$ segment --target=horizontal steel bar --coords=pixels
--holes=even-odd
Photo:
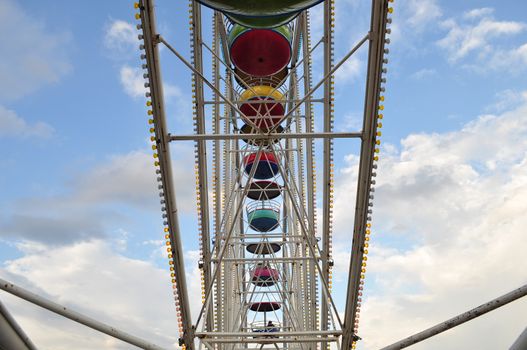
[[[477,307],[436,325],[416,334],[406,338],[393,344],[382,348],[381,350],[396,350],[405,348],[452,328],[489,312],[527,295],[527,284],[521,287]]]
[[[261,339],[239,338],[230,338],[201,340],[210,344],[219,343],[257,343],[262,344],[285,343],[294,343],[317,342],[323,341],[326,342],[333,342],[338,341],[339,337],[328,337],[322,337],[300,338],[265,338]],[[267,337],[273,337],[268,335],[267,335]]]
[[[270,294],[280,294],[288,293],[290,294],[294,292],[290,291],[285,291],[267,290],[263,291],[251,290],[253,291],[237,292],[235,293],[238,295],[259,294],[265,294],[263,295]]]
[[[223,337],[253,337],[263,338],[271,336],[269,332],[244,332],[246,333],[238,332],[196,332],[195,336],[199,338],[214,337],[222,338]],[[277,332],[277,335],[285,337],[290,336],[314,336],[341,335],[343,331],[335,330],[329,330],[327,331],[297,331],[281,332]]]
[[[294,99],[292,100],[274,100],[271,102],[280,103],[287,103],[291,102],[295,103],[301,101],[298,99]],[[270,101],[268,100],[251,100],[250,103],[253,104],[257,104],[270,103]],[[212,104],[210,105],[219,104],[226,104],[226,102],[222,101],[217,101],[219,102],[213,101],[204,101],[204,104]],[[311,99],[310,102],[324,103],[324,99],[322,98],[317,98],[319,99]],[[249,101],[245,100],[240,100],[236,101],[233,102],[237,103],[246,103]]]
[[[243,122],[243,118],[237,115],[233,115],[235,116],[221,117],[220,116],[220,120],[242,120]],[[305,119],[305,115],[304,114],[300,114],[298,115],[294,115],[294,118],[297,119]],[[265,117],[268,118],[269,118],[269,116]]]
[[[277,242],[275,243],[282,243],[280,244],[285,245],[287,244],[289,246],[293,244],[296,245],[296,244],[305,242],[302,238],[298,239],[289,239],[289,236],[287,241],[283,241]],[[247,245],[249,244],[253,244],[261,242],[262,241],[256,241],[250,240],[246,237],[236,237],[236,242],[241,241]],[[249,238],[254,239],[259,238],[257,237],[249,237]],[[259,237],[261,238],[269,238],[267,237]]]
[[[285,350],[289,348],[282,347],[278,347],[272,346],[274,347],[259,347],[258,350]],[[235,347],[231,349],[234,350],[246,350],[249,348],[245,347]]]
[[[169,134],[169,141],[184,141],[207,140],[237,140],[242,139],[261,140],[284,139],[307,139],[320,138],[324,139],[327,138],[331,139],[338,138],[362,138],[362,132],[340,132],[336,133],[330,132],[319,132],[317,133],[282,133],[260,134],[209,134],[187,135],[173,135]]]
[[[225,262],[250,263],[253,262],[289,262],[309,260],[314,260],[313,257],[278,257],[274,258],[223,258],[222,261]],[[211,261],[216,262],[220,261],[217,259],[211,259]],[[320,260],[320,258],[316,258],[316,260]]]
[[[0,289],[34,304],[91,328],[108,335],[128,343],[144,349],[162,350],[164,348],[119,330],[113,327],[98,321],[58,304],[15,285],[5,280],[0,279]]]
[[[259,243],[259,241],[254,241],[252,240],[260,238],[265,239],[281,239],[286,235],[282,234],[274,236],[269,236],[258,234],[248,234],[244,236],[237,236],[233,237],[233,241],[235,239],[237,240],[248,241],[245,243],[250,244],[255,243]],[[275,243],[280,243],[284,244],[289,243],[300,243],[304,242],[303,237],[301,237],[296,235],[294,236],[287,236],[287,241],[283,241],[277,242]],[[295,239],[292,238],[297,238]]]
[[[286,148],[282,149],[276,151],[278,152],[299,152],[299,149],[295,148]],[[230,150],[227,152],[231,153],[235,153],[233,154],[240,153],[251,153],[246,149],[241,149],[239,150]]]
[[[268,344],[270,343],[266,343],[267,347],[263,345],[265,344],[257,345],[259,347],[252,347],[250,348],[246,346],[248,345],[242,344],[238,347],[231,347],[231,350],[288,350],[292,349],[290,347],[278,346],[279,344],[274,343]]]

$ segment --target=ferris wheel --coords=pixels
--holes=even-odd
[[[145,72],[151,109],[152,139],[160,185],[170,266],[181,335],[180,346],[194,348],[196,338],[205,348],[286,348],[311,349],[323,347],[354,348],[358,337],[359,318],[370,233],[372,196],[380,133],[383,104],[384,78],[391,9],[386,1],[373,1],[371,29],[341,61],[334,62],[334,1],[317,1],[205,1],[189,3],[191,58],[189,62],[156,32],[153,1],[142,1],[138,5]],[[357,138],[361,143],[361,159],[345,317],[341,319],[332,295],[332,245],[334,160],[333,141],[337,138]],[[193,140],[195,144],[195,165],[202,289],[202,308],[195,322],[191,322],[176,207],[176,197],[171,180],[169,142]],[[334,72],[359,48],[369,42],[369,56],[364,125],[361,132],[339,133],[334,131]],[[157,44],[165,44],[192,72],[192,84],[194,135],[171,135],[166,128]],[[324,18],[323,37],[311,42],[309,9],[313,6],[323,6]],[[213,9],[211,42],[205,42],[203,32],[202,4]],[[312,69],[315,55],[319,55],[323,63],[323,79],[314,83]],[[322,188],[321,225],[317,224],[317,181]],[[211,67],[211,77],[205,77],[204,66]],[[317,151],[322,152],[321,162],[317,163]],[[320,151],[316,149],[317,139],[322,141]],[[212,104],[211,113],[205,108]]]
[[[245,349],[286,350],[355,349],[360,338],[360,315],[372,224],[372,211],[384,106],[384,98],[391,28],[392,0],[372,0],[370,27],[344,57],[334,60],[335,0],[189,0],[190,60],[181,54],[157,31],[154,0],[139,0],[135,5],[145,82],[150,138],[158,184],[168,262],[179,329],[179,344],[183,349],[234,350]],[[339,313],[332,289],[333,275],[334,143],[336,139],[354,140],[360,148],[355,208],[350,220],[351,258],[343,313]],[[201,308],[194,319],[190,312],[191,297],[188,292],[170,149],[171,142],[194,142],[194,164],[201,287]],[[334,80],[339,68],[362,47],[367,47],[367,69],[365,79],[363,123],[359,132],[337,132],[334,125],[335,101]],[[190,69],[194,134],[172,134],[167,126],[159,46],[164,46],[179,59],[179,64]],[[145,349],[162,349],[160,347],[63,307],[0,279],[0,288],[78,322]],[[526,295],[527,285],[508,294],[383,349],[402,349]],[[12,346],[22,349],[35,348],[0,303],[0,321],[5,320],[14,335],[0,332],[0,348]],[[322,37],[311,37],[310,9],[318,6],[323,14]],[[315,79],[312,68],[315,63],[320,65],[321,78]],[[527,342],[525,334],[518,342],[518,349]],[[212,35],[203,35],[207,27],[212,29]],[[202,16],[205,6],[212,15]],[[204,20],[212,20],[211,25],[204,25]]]

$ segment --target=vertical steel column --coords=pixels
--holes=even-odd
[[[308,198],[307,203],[307,209],[310,219],[308,226],[314,230],[315,226],[315,204],[316,192],[314,188],[314,146],[314,139],[306,140],[306,148],[307,184],[307,194]],[[309,37],[309,27],[307,15],[306,11],[299,16],[302,20],[302,34],[303,64],[304,86],[304,94],[311,90],[311,72],[309,67],[311,63]],[[310,101],[312,97],[309,97],[305,103],[305,113],[306,133],[313,133],[313,118],[312,105]]]
[[[205,140],[198,140],[196,143],[199,178],[200,210],[202,241],[203,275],[204,279],[205,293],[208,293],[208,289],[210,285],[211,272],[210,239],[209,207],[207,161],[207,146]],[[192,40],[193,58],[192,62],[196,71],[203,75],[202,38],[201,5],[197,2],[192,0],[192,19],[193,33]],[[203,82],[200,76],[194,73],[194,103],[196,123],[196,134],[206,134],[205,121]],[[207,312],[206,329],[211,330],[213,322],[213,316],[212,312]],[[216,93],[215,98],[218,98]]]
[[[315,207],[316,191],[314,183],[316,174],[314,167],[314,139],[306,140],[306,146],[307,186],[307,209],[309,220],[307,226],[311,231],[313,239],[316,233],[316,218]],[[316,302],[315,300],[316,296],[315,285],[316,273],[312,262],[304,262],[305,267],[304,272],[304,278],[306,298],[305,298],[307,317],[307,330],[314,330],[316,325]],[[304,85],[304,95],[311,90],[311,70],[310,65],[312,61],[310,53],[310,38],[308,12],[306,11],[300,15],[302,24],[301,28],[302,32],[303,65]],[[311,97],[310,95],[304,103],[305,113],[306,133],[312,133],[314,124]],[[303,248],[303,255],[310,254],[305,242]],[[310,342],[308,350],[315,346]]]
[[[323,198],[322,229],[322,253],[321,257],[322,273],[322,278],[329,282],[330,266],[329,266],[331,243],[331,236],[332,206],[331,202],[332,190],[333,143],[333,139],[328,138],[323,140]],[[324,76],[327,76],[333,67],[333,11],[332,7],[334,5],[332,0],[326,0],[324,3],[324,37],[323,41],[324,45]],[[333,90],[333,76],[331,75],[324,81],[324,103],[323,107],[324,125],[324,132],[333,132]],[[327,330],[329,325],[329,314],[327,298],[321,304],[321,330]],[[328,343],[322,342],[321,347],[324,350],[328,347]]]
[[[227,67],[226,68],[226,80],[229,84],[232,88],[232,81],[227,78],[227,74],[232,74],[230,68],[232,64],[229,51],[228,45],[228,41],[226,29],[224,23],[224,18],[221,12],[216,12],[218,19],[218,28],[219,32],[217,33],[220,36],[221,50],[223,54],[223,58]]]
[[[222,211],[223,215],[222,220],[226,223],[225,226],[230,226],[232,221],[231,212],[226,210],[231,204],[227,202],[233,200],[230,196],[234,190],[233,179],[236,170],[235,163],[236,159],[233,155],[232,150],[235,140],[223,139],[222,199]],[[227,331],[225,324],[226,315],[224,309],[226,305],[224,279],[225,272],[221,261],[218,260],[216,268],[222,269],[222,272],[218,274],[215,280],[217,293],[215,302],[216,320],[216,331],[220,332]],[[230,133],[231,127],[231,118],[234,113],[231,106],[227,104],[224,106],[223,130],[224,135]],[[225,75],[226,88],[225,95],[228,99],[232,99],[233,94],[232,87],[232,73],[227,69]],[[221,243],[224,238],[224,234],[221,225],[216,233],[215,250],[215,258],[218,259],[221,248]],[[219,26],[223,53],[228,61],[228,50],[225,46],[226,38],[225,28],[222,21],[221,26]]]
[[[291,264],[288,284],[290,291],[290,302],[291,306],[295,311],[296,319],[296,323],[302,331],[306,330],[306,302],[307,298],[303,298],[302,296],[306,287],[306,281],[304,278],[303,270],[306,266],[307,261],[298,261]],[[291,95],[290,110],[293,105],[293,100],[298,102],[300,94],[297,71],[296,67],[298,62],[301,48],[303,46],[302,41],[306,34],[304,30],[305,26],[305,15],[301,14],[297,19],[293,39],[293,55],[291,61],[291,66],[295,67],[290,74],[290,85]],[[299,205],[306,208],[308,204],[308,200],[306,194],[306,177],[304,163],[305,162],[304,145],[305,139],[297,139],[295,143],[297,147],[297,174],[298,184],[300,191],[298,194]],[[289,234],[295,236],[300,235],[299,230],[299,220],[303,220],[303,217],[293,221],[292,217],[289,226]],[[295,128],[297,133],[302,133],[302,123],[301,114],[298,108],[293,115]],[[297,245],[291,244],[291,256],[297,257],[300,251]],[[288,206],[288,210],[292,210],[292,204]],[[306,348],[311,348],[311,345],[305,344]],[[284,246],[284,254],[288,253]],[[283,348],[287,347],[286,343],[283,343]],[[309,75],[306,79],[310,79]]]
[[[286,294],[290,287],[290,277],[288,273],[286,273],[286,267],[288,264],[284,262],[282,265],[284,273],[280,276],[286,280],[283,284],[283,306],[282,323],[284,327],[295,324],[291,319],[293,317],[289,309],[287,311],[285,306],[287,297]],[[288,207],[291,207],[292,202],[296,199],[282,191],[283,203],[282,213],[283,217],[282,229],[284,238],[288,236],[287,227],[287,222],[289,219],[293,223],[294,218],[288,215]],[[285,152],[285,163],[287,168],[282,175],[285,184],[289,182],[289,177],[295,175],[290,171],[294,165],[293,152]],[[290,79],[289,100],[294,99],[294,88],[293,84],[296,83]],[[293,144],[292,140],[287,139],[285,142],[285,149],[291,149]],[[289,299],[289,308],[294,308]]]
[[[220,152],[220,141],[215,139],[213,153],[214,163],[213,168],[215,200],[214,215],[214,237],[220,229],[221,217],[221,212],[222,208],[221,203],[222,191],[220,178],[221,170],[221,164],[219,161],[221,155]],[[221,40],[219,27],[223,25],[220,12],[215,11],[213,17],[213,41],[214,39],[213,48],[217,56],[213,58],[213,82],[215,87],[219,90],[221,90],[220,81],[220,62],[218,58],[220,51]],[[220,123],[221,109],[219,104],[220,98],[215,92],[213,99],[215,103],[213,108],[214,110],[213,117],[214,129],[214,133],[220,134]]]
[[[192,327],[184,264],[184,258],[182,248],[176,199],[173,182],[169,144],[164,105],[164,96],[159,59],[158,36],[155,25],[154,0],[140,0],[140,6],[141,20],[145,46],[145,52],[150,83],[150,95],[152,102],[153,117],[159,161],[160,173],[163,191],[161,195],[164,197],[167,216],[166,222],[169,229],[169,233],[172,250],[172,260],[177,286],[175,290],[179,304],[183,333],[181,341],[190,350],[194,349],[194,331]]]
[[[215,243],[213,245],[216,252],[219,250],[220,231],[221,219],[221,215],[223,208],[225,188],[222,188],[222,181],[220,178],[224,165],[220,160],[221,156],[220,145],[225,146],[225,141],[219,141],[214,141],[214,148],[213,152],[214,166],[213,172],[214,180],[214,201],[215,205],[214,210],[214,231],[212,235]],[[214,305],[214,310],[207,311],[212,315],[213,321],[208,329],[212,331],[222,331],[217,327],[221,320],[221,311],[217,308],[222,304],[218,302],[221,294],[218,290],[220,285],[219,278],[216,277],[214,289],[215,287],[214,299],[210,305]],[[223,25],[221,13],[215,11],[213,17],[213,48],[217,56],[219,57],[221,41],[220,29]],[[219,104],[220,98],[217,93],[214,93],[214,132],[219,134],[223,131],[220,130],[221,108]],[[220,62],[218,58],[214,56],[213,61],[213,83],[216,88],[221,91],[220,80]],[[224,108],[228,108],[227,104]],[[214,265],[218,264],[215,261]]]
[[[240,293],[240,298],[238,299],[240,303],[239,308],[231,310],[229,314],[230,317],[229,322],[229,330],[231,330],[232,325],[238,323],[236,318],[240,309],[245,307],[246,293],[248,289],[246,284],[242,282],[240,291],[240,283],[236,287],[238,290],[234,291],[233,275],[230,272],[225,278],[229,278],[229,285],[226,286],[228,293],[232,293],[231,300],[236,298],[236,292]],[[240,149],[240,139],[233,142],[233,150],[235,151],[235,155],[233,159],[234,163],[234,168],[235,182],[233,188],[238,189],[242,189],[243,182],[242,157],[239,151]],[[235,225],[235,231],[236,235],[241,237],[244,236],[245,230],[243,217],[243,213],[241,213],[237,218],[237,223],[232,223]],[[236,203],[235,207],[243,206],[246,196],[246,192],[238,191],[235,199]],[[232,79],[232,73],[231,76],[231,85],[230,95],[232,99],[235,95],[236,96]],[[247,323],[247,314],[245,311],[241,316],[242,318],[240,324]],[[237,127],[237,123],[234,119],[233,125]],[[244,281],[245,273],[242,276],[241,280]],[[237,242],[242,243],[245,241],[241,239]],[[246,267],[242,263],[243,269]],[[234,264],[229,262],[226,264]],[[245,187],[244,191],[248,189]],[[252,175],[254,175],[251,170]]]
[[[358,297],[364,250],[366,224],[370,219],[368,208],[370,194],[373,159],[377,127],[378,109],[382,70],[387,8],[388,0],[372,0],[372,16],[371,21],[368,63],[363,128],[363,135],[361,146],[357,191],[356,205],[351,256],[343,332],[342,349],[346,350],[350,349],[353,342]]]
[[[286,107],[286,111],[291,110],[294,106],[293,101],[298,101],[298,83],[296,75],[296,68],[297,62],[299,57],[299,53],[301,42],[300,40],[302,35],[302,21],[300,15],[295,22],[293,37],[292,42],[292,53],[290,62],[290,66],[295,68],[292,68],[289,74],[289,83],[288,96],[289,96],[286,100],[287,104]],[[293,117],[300,114],[298,108],[297,111]]]

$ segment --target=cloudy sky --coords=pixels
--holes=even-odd
[[[53,2],[0,0],[0,22],[2,55],[0,61],[0,277],[165,347],[174,349],[178,334],[163,240],[161,217],[152,163],[132,1]],[[527,283],[527,83],[527,5],[517,1],[470,1],[398,0],[395,5],[390,48],[383,141],[374,202],[374,227],[369,259],[365,296],[360,321],[361,349],[375,350]],[[45,349],[127,349],[131,347],[0,292],[1,299],[38,347]],[[527,300],[519,301],[414,347],[418,349],[507,349],[526,326]],[[348,211],[354,200],[358,158],[356,142],[336,142],[335,284],[345,286],[351,232]],[[173,144],[174,167],[191,294],[199,295],[199,282],[196,278],[197,244],[193,180],[192,144]],[[336,127],[339,131],[360,129],[365,56],[364,49],[341,68],[336,85]],[[192,131],[189,74],[165,49],[162,53],[170,131],[185,133]],[[337,0],[336,57],[340,57],[368,31],[369,3],[362,0]],[[158,0],[159,31],[188,57],[187,2]],[[312,10],[313,39],[321,34],[321,10]],[[314,59],[314,76],[320,77],[319,60]],[[343,309],[343,293],[337,293],[338,305]]]

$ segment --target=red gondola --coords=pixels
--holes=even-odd
[[[278,73],[285,68],[291,59],[292,51],[291,45],[292,37],[292,30],[286,25],[271,29],[253,29],[235,24],[230,31],[228,37],[231,59],[234,65],[240,70],[249,75],[259,77],[271,76]]]
[[[268,179],[278,174],[278,161],[276,157],[273,153],[269,152],[261,152],[259,159],[254,175],[254,179]],[[245,168],[245,172],[249,175],[255,162],[257,158],[257,152],[248,155],[244,158],[243,163]]]
[[[251,273],[251,282],[257,286],[262,287],[266,287],[274,285],[279,279],[279,274],[278,270],[271,268],[267,266],[261,266],[263,267],[258,267],[254,269]]]

